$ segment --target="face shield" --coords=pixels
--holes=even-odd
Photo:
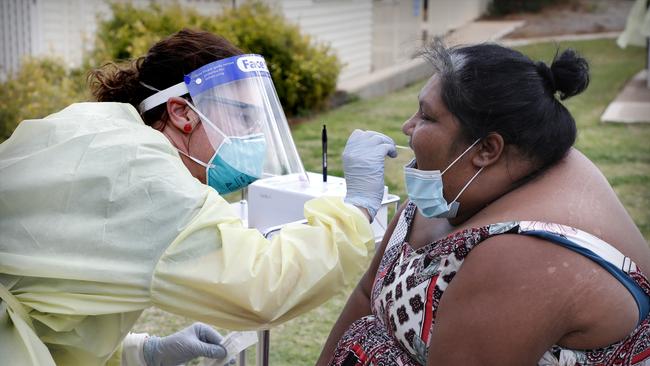
[[[236,56],[210,63],[186,75],[183,82],[161,91],[145,99],[139,106],[140,114],[166,102],[171,97],[190,94],[192,101],[187,104],[199,115],[208,139],[215,152],[210,162],[202,162],[193,157],[188,157],[206,167],[207,184],[216,189],[221,194],[232,192],[244,187],[260,178],[297,173],[302,176],[306,176],[264,59],[260,55],[249,54]]]

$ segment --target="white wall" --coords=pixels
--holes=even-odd
[[[80,65],[84,51],[91,49],[96,29],[96,23],[95,19],[96,13],[108,13],[108,7],[103,1],[89,0],[35,0],[36,23],[34,29],[36,48],[33,55],[40,56],[59,56],[70,67],[76,67]]]
[[[0,80],[5,77],[7,73],[17,69],[22,58],[33,53],[35,47],[32,28],[35,23],[34,19],[33,6],[32,1],[18,0],[0,0]]]
[[[372,51],[372,67],[373,71],[392,66],[410,59],[414,51],[422,45],[423,0],[374,0],[373,5],[373,28]]]
[[[268,2],[280,8],[285,17],[300,26],[302,31],[312,36],[315,40],[329,44],[335,52],[344,66],[338,80],[357,77],[368,74],[371,70],[372,36],[372,0],[269,0]]]
[[[329,44],[344,65],[338,81],[363,77],[372,72],[405,62],[422,43],[423,33],[430,37],[436,34],[443,34],[474,19],[484,12],[491,0],[428,0],[428,20],[423,22],[423,5],[425,0],[264,0],[280,11],[290,21],[298,24],[303,32],[312,36],[314,40]],[[107,16],[109,9],[104,0],[0,0],[0,77],[3,70],[17,69],[18,62],[26,55],[52,55],[60,57],[71,67],[80,65],[84,51],[92,47],[97,26],[95,19],[97,13]],[[205,14],[213,14],[233,5],[233,0],[177,0],[180,5],[193,7]],[[117,0],[121,2],[130,2],[137,6],[147,6],[151,0]],[[175,0],[152,0],[159,4],[171,3]],[[245,0],[234,0],[237,5]]]
[[[412,58],[417,51],[429,40],[438,35],[442,35],[475,19],[484,13],[490,0],[373,0],[373,9],[372,71],[375,71],[403,64]],[[425,12],[425,1],[428,5]]]
[[[84,51],[90,50],[93,45],[97,28],[96,15],[104,17],[109,16],[110,10],[106,0],[0,0],[0,76],[3,71],[16,70],[22,58],[28,55],[33,56],[52,56],[60,58],[70,67],[77,67],[81,64]],[[178,3],[185,6],[192,6],[204,14],[213,14],[219,11],[224,6],[228,6],[232,2],[225,0],[179,0]],[[137,6],[145,7],[150,4],[151,0],[117,0],[117,2],[129,2]],[[163,4],[176,2],[173,0],[154,0],[154,2]]]
[[[428,9],[428,18],[425,27],[430,37],[437,35],[444,35],[450,30],[461,26],[470,22],[485,13],[491,0],[429,0]]]

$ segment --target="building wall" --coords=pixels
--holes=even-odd
[[[427,37],[437,34],[443,34],[474,19],[484,12],[491,0],[264,0],[284,14],[288,20],[297,24],[316,41],[329,44],[344,65],[338,82],[366,76],[372,72],[394,66],[409,60]],[[84,51],[92,47],[97,24],[96,16],[108,17],[109,8],[105,0],[0,0],[0,73],[17,69],[20,61],[25,55],[42,56],[46,55],[61,57],[70,68],[81,64]],[[176,2],[184,6],[192,6],[204,14],[215,14],[225,8],[241,3],[245,0],[153,0],[162,4]],[[152,0],[118,0],[122,2],[130,2],[137,6],[147,6]],[[427,3],[426,21],[424,7]]]
[[[108,7],[103,1],[87,0],[35,0],[35,10],[37,22],[33,28],[36,41],[35,56],[58,56],[70,67],[78,67],[82,61],[84,51],[91,49],[97,25],[95,18],[97,13],[108,14]]]
[[[33,53],[35,49],[32,27],[36,23],[33,18],[33,1],[17,0],[2,0],[0,3],[0,78],[4,77],[7,73],[18,68],[22,57]]]
[[[461,1],[455,0],[429,0],[428,4],[427,19],[424,25],[429,38],[438,35],[445,35],[449,30],[454,29],[466,24],[479,17],[486,12],[489,4],[491,0],[465,0]]]
[[[0,75],[18,69],[21,60],[26,56],[51,56],[61,58],[68,67],[77,67],[81,64],[84,52],[92,49],[94,42],[94,35],[97,29],[96,16],[105,17],[110,16],[110,10],[106,0],[0,0]],[[180,5],[191,6],[205,14],[213,14],[220,11],[223,6],[229,6],[230,2],[225,0],[179,0]],[[117,0],[117,2],[130,2],[137,6],[145,7],[150,4],[151,0]],[[173,0],[153,0],[162,4],[176,2]]]
[[[422,46],[429,40],[438,35],[444,35],[451,30],[461,26],[477,18],[486,11],[490,0],[373,0],[373,11],[372,70],[379,70],[398,65],[410,60]]]
[[[415,50],[422,44],[422,34],[423,0],[374,0],[373,7],[372,70],[380,70],[410,59]]]
[[[278,7],[287,19],[299,25],[302,31],[310,35],[317,41],[329,44],[335,52],[344,66],[339,76],[339,80],[357,77],[368,74],[371,70],[372,36],[372,14],[373,0],[267,0],[274,6]]]

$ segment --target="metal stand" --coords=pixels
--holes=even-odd
[[[650,89],[650,37],[646,37],[646,87]],[[650,3],[649,1],[646,5],[646,13],[650,8]]]
[[[257,331],[258,341],[256,347],[256,366],[269,366],[270,330]],[[240,366],[245,366],[247,362],[246,357],[246,350],[242,350],[239,354],[237,358],[238,360],[237,364]]]
[[[270,335],[270,330],[264,330],[262,331],[258,331],[258,342],[256,348],[257,358],[256,356],[257,362],[257,366],[269,366],[269,357]]]
[[[650,37],[649,37],[645,39],[645,49],[646,53],[645,58],[645,85],[649,90],[650,88]]]

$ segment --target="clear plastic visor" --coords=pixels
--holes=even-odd
[[[263,133],[265,129],[265,115],[263,99],[259,92],[250,87],[251,80],[240,80],[218,87],[213,88],[193,97],[191,102],[197,108],[206,133],[215,150],[221,145],[226,137],[244,137]]]
[[[266,150],[262,177],[299,173],[305,175],[304,169],[298,154],[285,116],[276,93],[272,80],[268,72],[258,72],[240,77],[241,71],[238,67],[234,72],[238,75],[226,82],[212,82],[209,88],[202,84],[200,88],[192,87],[198,84],[209,82],[205,77],[211,73],[191,74],[188,87],[192,99],[192,103],[199,113],[206,135],[216,152],[223,143],[230,143],[228,138],[257,139],[261,137],[265,140]],[[244,58],[251,55],[237,56],[229,65],[228,59],[216,62],[224,64],[226,76],[228,72],[228,67],[237,67],[237,58]],[[255,56],[263,61],[262,56]]]

